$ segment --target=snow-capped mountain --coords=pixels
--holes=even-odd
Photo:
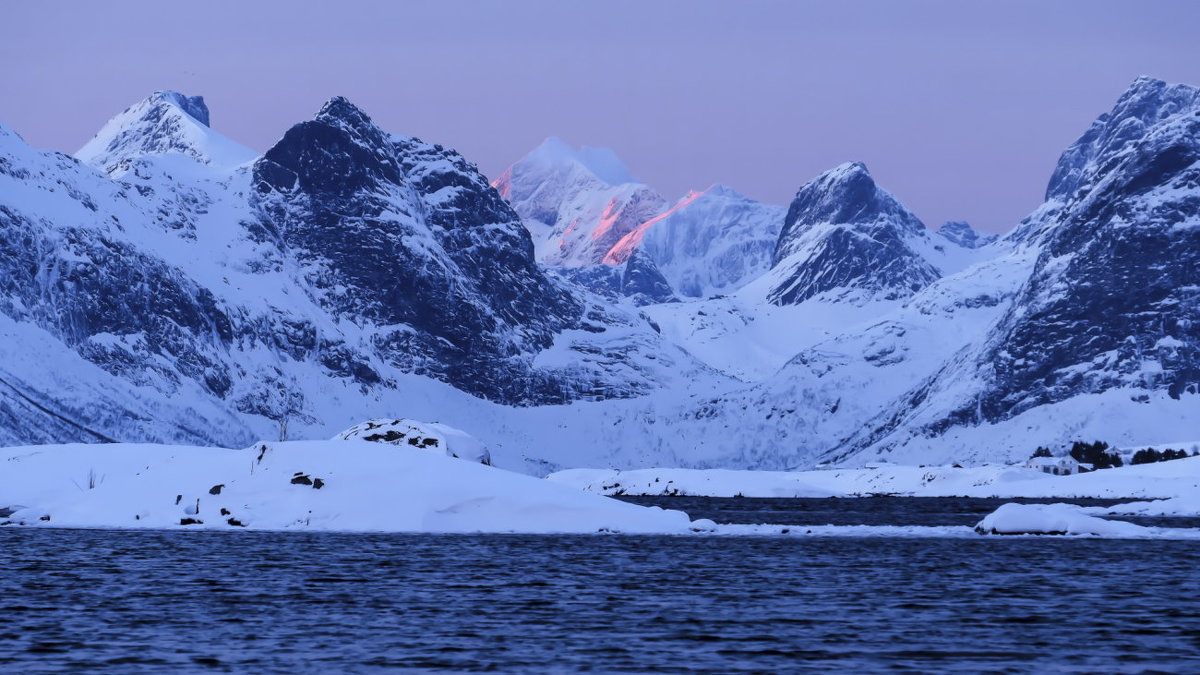
[[[451,150],[382,131],[347,100],[335,97],[312,120],[298,124],[257,161],[232,167],[205,160],[204,146],[180,148],[188,133],[163,142],[162,129],[127,111],[105,129],[123,151],[116,180],[62,154],[34,152],[13,132],[0,132],[0,220],[0,311],[8,338],[0,378],[0,434],[11,441],[92,440],[165,440],[234,445],[269,434],[275,425],[325,432],[385,400],[403,398],[397,383],[409,373],[439,380],[475,396],[512,405],[643,394],[695,368],[684,353],[668,353],[652,326],[636,314],[580,294],[535,264],[532,243],[518,218],[473,166]],[[160,110],[152,118],[200,121],[198,99],[160,92],[130,111]],[[211,129],[201,140],[222,144]]]
[[[935,444],[956,449],[989,438],[992,453],[1015,453],[1032,439],[1079,434],[1130,442],[1135,439],[1195,431],[1194,395],[1200,382],[1200,333],[1196,330],[1200,217],[1200,90],[1142,77],[1063,154],[1047,188],[1047,202],[1006,238],[1015,248],[1007,259],[1028,261],[1028,273],[1020,275],[1002,312],[982,336],[967,343],[931,375],[888,407],[866,431],[853,437],[847,448],[912,456]]]
[[[657,267],[674,290],[685,297],[701,298],[734,291],[769,269],[786,212],[783,208],[754,201],[725,186],[715,185],[703,191],[692,192],[666,211],[643,223],[621,239],[605,256],[604,263],[620,264],[636,250],[642,251]]]
[[[550,138],[508,169],[492,184],[522,218],[534,241],[538,261],[549,265],[575,267],[600,264],[613,246],[636,227],[664,211],[668,206],[663,197],[649,187],[637,181],[611,151],[586,147],[577,151],[557,138]]]
[[[942,271],[922,253],[934,249],[924,224],[890,194],[878,186],[862,163],[847,163],[828,171],[802,186],[790,206],[772,258],[772,285],[766,298],[775,305],[797,304],[821,294],[833,291],[856,293],[859,297],[889,299],[908,297],[941,277]]]
[[[435,420],[487,441],[497,464],[542,473],[565,466],[790,468],[882,458],[913,463],[1023,459],[1036,447],[1085,438],[1144,444],[1200,436],[1194,410],[1200,379],[1200,276],[1200,95],[1195,88],[1142,78],[1063,155],[1042,204],[1010,234],[994,242],[957,222],[932,233],[859,164],[845,164],[802,186],[786,215],[719,187],[598,230],[569,229],[563,213],[604,212],[615,193],[641,188],[610,154],[548,144],[496,182],[521,215],[462,156],[440,146],[383,131],[347,100],[336,97],[258,158],[219,151],[232,143],[208,127],[203,101],[163,91],[123,113],[75,158],[32,149],[0,125],[0,443],[122,440],[243,446],[260,437],[324,437],[363,419],[386,416]],[[558,267],[544,267],[529,231],[544,225],[565,241]]]
[[[256,158],[255,152],[213,131],[209,126],[209,111],[201,95],[188,97],[173,91],[159,91],[113,118],[91,140],[74,154],[77,158],[114,176],[122,174],[131,161],[146,155],[181,153],[202,163],[231,168]]]

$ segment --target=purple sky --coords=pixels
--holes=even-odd
[[[1038,204],[1056,158],[1140,73],[1200,86],[1200,1],[894,2],[438,2],[434,3],[255,1],[64,3],[16,0],[0,9],[0,120],[38,147],[75,151],[111,116],[158,88],[206,96],[215,130],[260,151],[334,95],[347,95],[386,129],[455,147],[493,177],[547,136],[614,149],[638,176],[674,200],[690,188],[721,182],[763,201],[786,204],[800,184],[842,161],[864,160],[878,180],[931,225],[962,218],[985,230],[1006,231]]]

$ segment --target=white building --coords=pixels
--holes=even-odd
[[[1057,475],[1071,475],[1080,472],[1082,465],[1072,458],[1068,456],[1062,457],[1033,457],[1028,460],[1026,464],[1028,468],[1036,469],[1048,474]]]

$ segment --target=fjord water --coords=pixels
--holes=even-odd
[[[441,535],[359,535],[324,533],[97,531],[1,528],[0,544],[0,671],[34,672],[76,668],[91,673],[208,669],[250,672],[358,671],[404,667],[433,670],[494,668],[505,672],[741,670],[780,672],[930,672],[1200,672],[1200,579],[1196,574],[1200,545],[1194,541],[979,537],[973,538]],[[946,518],[929,513],[922,524],[949,524]]]

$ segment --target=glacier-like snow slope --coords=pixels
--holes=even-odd
[[[575,150],[558,138],[549,138],[537,148],[504,171],[492,184],[519,215],[532,236],[538,261],[551,265],[573,267],[600,264],[610,249],[624,236],[669,207],[663,197],[649,187],[636,181],[611,151],[592,148]]]
[[[717,369],[751,382],[741,386],[692,390],[684,397],[664,391],[651,402],[630,401],[606,409],[618,429],[630,425],[653,429],[652,448],[632,434],[601,430],[609,451],[604,467],[644,466],[646,456],[662,456],[664,466],[790,468],[826,461],[857,463],[879,458],[911,464],[1024,460],[1037,445],[1060,447],[1074,440],[1102,438],[1121,445],[1156,444],[1200,433],[1189,376],[1195,367],[1194,304],[1196,193],[1194,89],[1143,78],[1079,143],[1110,148],[1066,151],[1063,162],[1106,190],[1081,189],[1066,202],[1052,181],[1048,202],[1005,239],[975,248],[960,247],[919,229],[900,204],[875,187],[862,167],[847,164],[824,177],[825,190],[801,190],[792,223],[816,223],[789,241],[787,227],[780,240],[782,264],[739,291],[740,298],[644,309],[668,336]],[[754,337],[761,301],[777,289],[797,290],[795,312],[777,317],[777,329]],[[1100,353],[1081,363],[1075,354]],[[865,308],[861,314],[844,311],[848,305]]]

